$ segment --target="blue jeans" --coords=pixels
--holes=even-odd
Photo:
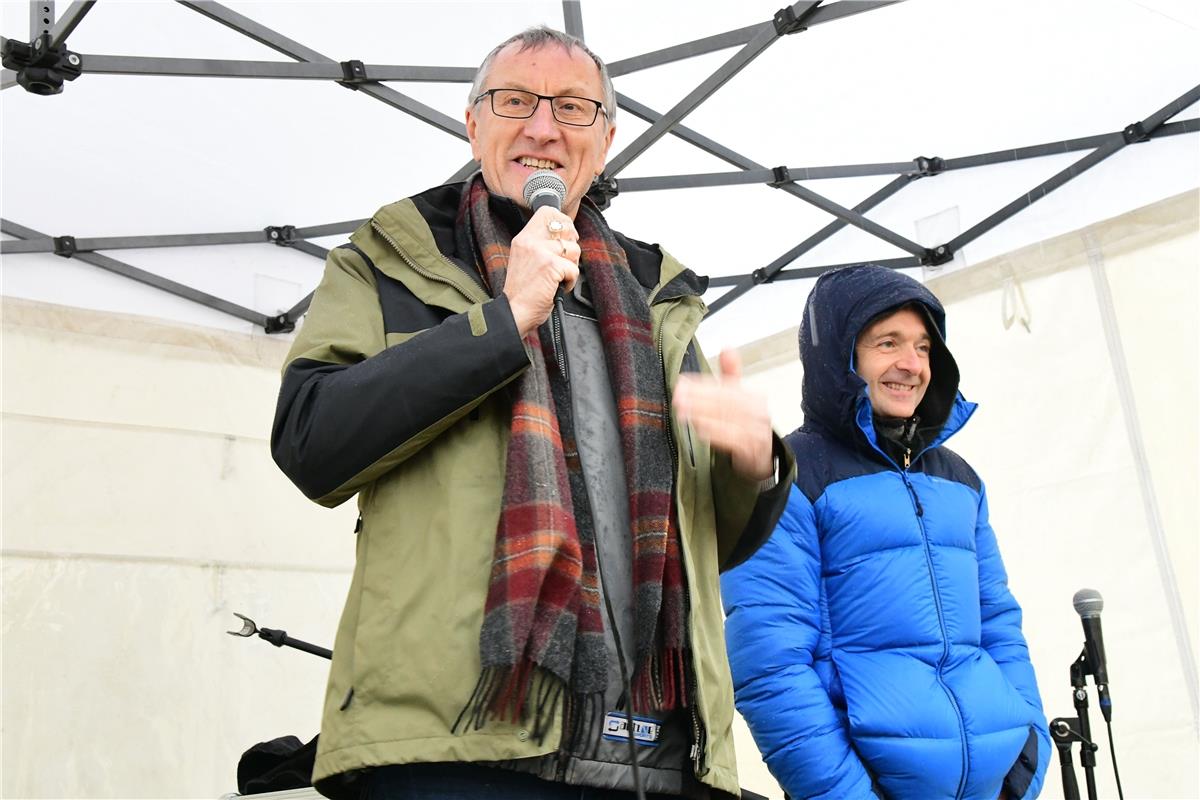
[[[635,800],[636,795],[632,792],[574,786],[546,781],[530,775],[500,768],[464,763],[428,763],[384,767],[373,771],[364,794],[364,800],[505,800]],[[657,794],[646,794],[647,800],[680,800]]]

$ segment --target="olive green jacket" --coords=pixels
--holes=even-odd
[[[512,399],[505,387],[529,362],[504,296],[494,300],[459,266],[444,255],[413,198],[386,206],[351,236],[351,245],[331,251],[321,285],[288,357],[272,440],[273,455],[287,474],[314,500],[333,507],[357,493],[361,517],[354,574],[336,638],[313,782],[331,796],[360,769],[413,762],[498,761],[538,756],[557,750],[562,731],[556,726],[539,744],[522,725],[492,720],[480,730],[450,732],[480,676],[479,638],[501,502]],[[731,794],[739,794],[731,727],[734,699],[724,643],[718,571],[744,559],[768,536],[783,505],[794,467],[786,454],[780,490],[767,492],[733,474],[729,464],[673,417],[670,427],[676,448],[676,502],[690,602],[689,629],[696,683],[696,710],[706,735],[693,765],[700,781]],[[696,291],[678,291],[696,278],[664,251],[658,285],[649,293],[653,327],[669,385],[672,389],[705,308]],[[414,308],[414,299],[439,323],[418,331],[397,308]]]

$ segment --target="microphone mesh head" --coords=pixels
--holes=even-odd
[[[558,202],[555,207],[561,209],[566,193],[566,185],[562,178],[556,173],[550,170],[538,170],[527,177],[523,186],[523,197],[527,206],[531,206],[534,194],[548,190],[558,197]]]
[[[1081,617],[1091,617],[1098,616],[1103,608],[1103,599],[1099,592],[1093,589],[1085,588],[1076,592],[1073,597],[1073,604],[1076,611]]]

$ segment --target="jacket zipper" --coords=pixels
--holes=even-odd
[[[567,369],[567,362],[563,332],[562,314],[563,310],[563,298],[560,291],[555,298],[550,317],[550,328],[552,340],[552,347],[560,374],[568,386],[570,381]]]
[[[706,774],[706,729],[699,715],[698,704],[698,688],[694,672],[694,666],[689,664],[686,670],[687,686],[691,701],[688,707],[691,721],[692,744],[689,753],[695,777],[700,778]],[[665,428],[672,459],[673,474],[678,474],[678,450],[671,424],[669,385],[670,381],[665,361],[664,342],[667,312],[664,312],[663,321],[660,325],[656,340],[657,351],[664,378],[664,400],[666,413]],[[694,467],[694,453],[691,460]]]
[[[969,769],[969,755],[966,745],[966,736],[962,712],[953,694],[945,684],[942,671],[949,654],[949,637],[946,629],[942,601],[935,574],[930,543],[924,520],[923,509],[916,491],[909,478],[909,469],[911,458],[911,450],[906,447],[904,457],[904,468],[901,473],[902,479],[911,496],[921,534],[939,626],[943,641],[943,652],[937,666],[937,679],[954,709],[960,732],[962,771],[955,797],[961,799]]]
[[[478,296],[469,288],[452,279],[434,272],[420,265],[404,251],[390,234],[376,221],[372,221],[372,229],[388,242],[405,264],[424,277],[450,286],[455,289],[467,299],[473,302],[485,302],[488,298]],[[441,260],[457,271],[461,270],[443,254],[439,253]]]

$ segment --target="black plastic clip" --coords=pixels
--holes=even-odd
[[[933,248],[927,248],[924,255],[921,259],[921,263],[926,266],[940,266],[953,260],[954,256],[954,252],[946,245],[939,245]]]
[[[601,210],[605,210],[611,205],[611,199],[619,194],[619,186],[616,178],[605,177],[601,176],[595,180],[587,193],[587,197]]]
[[[75,237],[71,236],[63,236],[59,237],[54,237],[54,254],[66,258],[71,258],[77,251],[77,245]]]
[[[288,247],[294,245],[297,240],[295,225],[285,225],[283,226],[269,226],[264,229],[267,241],[283,247]]]
[[[1142,122],[1138,121],[1125,127],[1122,133],[1126,144],[1130,144],[1147,141],[1151,138],[1149,134],[1145,129]]]
[[[765,267],[760,267],[752,272],[750,277],[755,285],[760,285],[769,281],[769,277]]]
[[[940,157],[928,157],[920,156],[913,159],[916,169],[916,174],[922,177],[932,176],[942,172],[945,168],[945,161]]]
[[[779,188],[785,184],[792,182],[789,169],[785,166],[780,166],[772,168],[773,178],[768,184],[772,187]]]
[[[61,93],[65,81],[74,81],[82,73],[82,61],[79,55],[68,50],[64,47],[51,47],[50,32],[45,32],[28,44],[10,39],[3,42],[2,61],[4,67],[15,71],[17,83],[31,93],[44,96]]]
[[[781,8],[774,14],[773,23],[778,36],[788,35],[806,30],[806,24],[809,18],[819,6],[818,3],[813,5],[801,15],[797,16],[791,5]]]
[[[269,334],[292,332],[295,328],[295,322],[286,312],[281,314],[266,317],[263,324],[265,332]]]
[[[343,79],[338,83],[357,92],[358,85],[369,81],[368,80],[365,67],[362,61],[358,60],[352,60],[339,63],[343,73]]]

